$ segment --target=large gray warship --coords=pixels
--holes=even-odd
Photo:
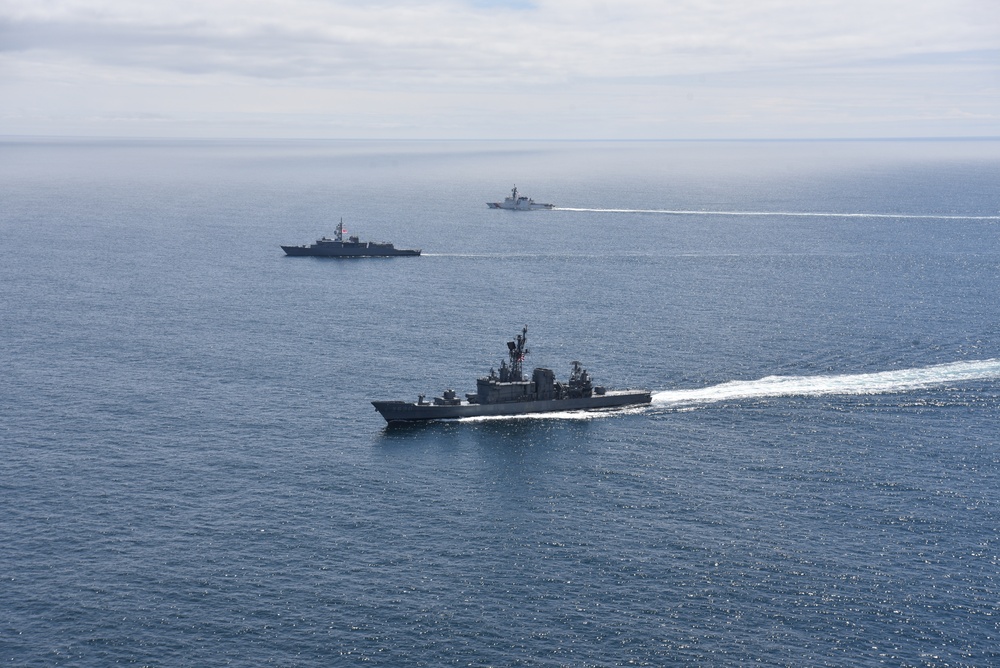
[[[445,390],[442,395],[429,402],[421,394],[416,403],[401,401],[373,401],[374,408],[390,423],[485,416],[509,416],[538,413],[606,409],[636,404],[651,403],[651,393],[647,390],[631,390],[613,391],[594,385],[588,372],[575,360],[567,384],[556,381],[554,372],[546,368],[535,368],[529,381],[522,375],[522,363],[529,352],[526,346],[526,325],[519,336],[507,343],[509,362],[501,362],[499,373],[491,368],[489,376],[477,379],[477,392],[466,394],[466,400],[460,399],[452,389]]]
[[[361,242],[357,236],[349,236],[347,241],[344,241],[343,221],[341,220],[336,229],[334,239],[325,237],[318,239],[316,243],[311,245],[287,246],[280,246],[288,256],[349,257],[378,257],[419,256],[422,250],[396,249],[392,243],[380,242]]]

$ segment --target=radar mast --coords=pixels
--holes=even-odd
[[[510,368],[509,373],[511,382],[519,382],[525,380],[522,373],[522,363],[525,357],[530,351],[526,348],[527,332],[527,327],[525,324],[521,334],[517,335],[516,339],[507,343],[509,350]]]

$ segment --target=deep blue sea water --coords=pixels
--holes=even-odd
[[[0,661],[15,666],[353,666],[659,666],[988,666],[1000,658],[1000,141],[571,143],[187,142],[5,139],[0,151]],[[614,413],[437,423],[390,430],[368,402],[472,388],[527,323],[532,363],[566,373],[579,358],[601,384],[653,389],[653,406]],[[279,248],[330,234],[341,216],[351,234],[424,249],[422,258],[341,261],[285,257]],[[516,183],[523,193],[561,208],[537,213],[487,210]]]

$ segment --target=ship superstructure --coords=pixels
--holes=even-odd
[[[541,367],[535,368],[530,379],[524,377],[522,365],[529,352],[527,345],[527,326],[520,334],[507,343],[508,359],[501,362],[499,370],[491,369],[489,375],[478,379],[475,393],[468,393],[463,401],[453,389],[448,389],[428,403],[421,394],[416,403],[400,401],[372,401],[373,406],[389,423],[482,416],[505,416],[562,411],[605,409],[651,402],[651,393],[647,390],[633,390],[611,391],[601,386],[595,386],[589,374],[578,361],[574,361],[567,384],[556,380],[554,371]]]

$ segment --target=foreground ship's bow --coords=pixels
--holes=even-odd
[[[464,401],[451,389],[444,391],[441,396],[427,402],[422,394],[416,403],[401,401],[372,401],[373,406],[389,423],[485,416],[508,416],[566,411],[595,410],[650,403],[652,394],[647,390],[610,391],[600,386],[594,386],[588,373],[578,362],[574,362],[568,382],[564,383],[555,380],[555,375],[549,368],[534,368],[530,381],[522,375],[522,363],[527,353],[525,327],[515,340],[508,342],[509,363],[503,362],[498,373],[491,368],[489,376],[477,379],[477,393],[468,393]]]

